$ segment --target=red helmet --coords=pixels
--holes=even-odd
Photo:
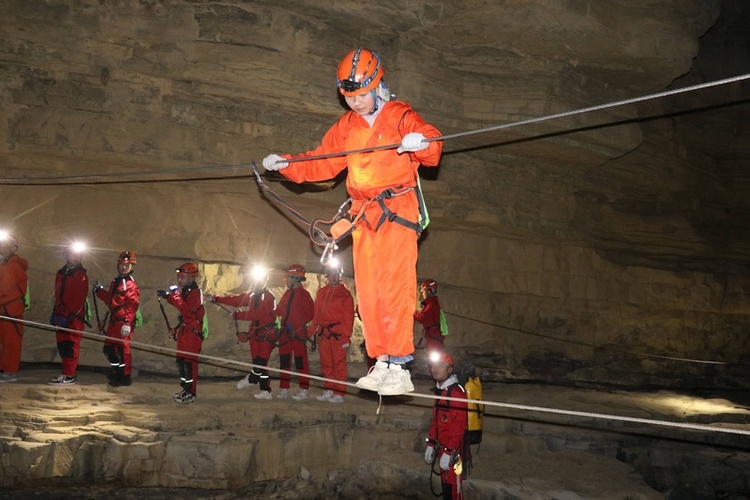
[[[384,75],[384,70],[379,56],[370,50],[365,48],[358,48],[350,52],[340,61],[337,71],[337,87],[342,95],[347,96],[354,96],[376,88]]]
[[[132,251],[126,250],[120,254],[118,258],[118,262],[123,262],[135,265],[137,264],[136,254]]]
[[[428,279],[421,283],[420,288],[420,292],[433,291],[437,293],[438,286],[435,280],[431,279]]]
[[[302,265],[298,264],[294,264],[290,266],[289,265],[288,271],[287,269],[286,275],[290,275],[305,279],[305,269]]]
[[[441,350],[437,350],[431,352],[429,356],[429,363],[434,364],[442,362],[452,367],[454,366],[454,358],[446,351]]]
[[[199,276],[199,270],[197,264],[193,262],[186,262],[176,269],[178,276],[182,276],[195,277]]]

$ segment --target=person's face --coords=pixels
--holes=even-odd
[[[288,289],[292,288],[296,285],[297,281],[295,276],[289,275],[285,275],[285,282]]]
[[[130,263],[125,261],[118,261],[117,269],[120,274],[127,274],[131,272],[133,267],[134,266]]]
[[[180,287],[184,287],[190,284],[191,282],[191,277],[188,276],[184,274],[178,274],[177,277],[177,282]]]
[[[375,104],[373,93],[369,91],[365,91],[364,93],[353,96],[344,96],[347,105],[356,113],[361,116],[369,115],[373,111]]]
[[[325,276],[327,276],[327,280],[330,285],[335,286],[339,284],[340,282],[340,275],[337,273],[329,273]]]
[[[441,362],[430,363],[430,370],[432,377],[436,382],[440,383],[445,381],[449,377],[452,372],[452,367],[445,363]]]
[[[75,266],[81,263],[82,259],[82,254],[70,251],[65,251],[64,255],[66,260],[66,263],[70,266]]]

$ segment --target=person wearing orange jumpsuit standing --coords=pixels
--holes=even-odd
[[[438,296],[438,287],[436,281],[429,278],[421,284],[419,289],[422,300],[420,309],[414,312],[414,319],[422,325],[423,333],[426,343],[426,348],[428,355],[434,351],[440,351],[444,349],[444,338],[441,329],[441,311]]]
[[[352,295],[348,288],[341,280],[343,270],[337,262],[333,260],[328,262],[326,269],[327,284],[319,289],[315,299],[315,315],[310,327],[310,336],[316,343],[319,354],[322,373],[325,378],[342,381],[346,381],[348,376],[346,359],[353,328],[354,316],[354,304]],[[324,393],[315,399],[332,403],[342,403],[346,390],[346,385],[333,382],[324,381]]]
[[[175,393],[173,397],[174,401],[179,404],[187,404],[195,402],[197,398],[197,389],[199,358],[202,348],[204,337],[207,333],[204,329],[205,310],[203,293],[195,280],[199,275],[199,270],[197,264],[193,262],[186,262],[176,269],[178,286],[171,286],[168,290],[157,290],[157,297],[164,298],[179,311],[179,320],[174,332],[174,337],[177,343],[177,349],[176,360],[181,381],[182,391]]]
[[[380,57],[369,49],[359,48],[348,53],[337,66],[337,88],[350,108],[326,133],[317,149],[296,156],[272,154],[263,159],[265,170],[277,171],[293,182],[320,181],[332,178],[348,167],[346,186],[352,201],[349,214],[355,225],[352,235],[354,274],[368,355],[378,360],[367,374],[358,380],[357,387],[384,395],[395,395],[413,391],[410,374],[404,365],[413,360],[413,302],[416,292],[417,242],[426,219],[420,208],[421,195],[417,172],[419,165],[437,166],[442,152],[442,141],[427,139],[440,137],[440,132],[429,124],[406,103],[394,100],[383,80],[384,69]],[[306,158],[392,145],[393,147],[374,151],[313,159]]]
[[[441,477],[442,495],[443,500],[455,500],[463,498],[461,492],[461,485],[462,473],[457,474],[454,467],[458,460],[464,460],[464,438],[467,427],[468,409],[468,403],[464,401],[457,401],[442,399],[436,399],[433,408],[433,414],[424,457],[425,461],[433,467],[437,466]],[[436,351],[431,353],[429,365],[431,374],[436,383],[434,391],[437,396],[451,398],[466,399],[466,393],[464,388],[459,382],[457,376],[454,372],[454,359],[450,354],[444,351]]]
[[[314,310],[314,303],[312,297],[303,284],[306,279],[304,267],[299,264],[293,264],[287,270],[285,276],[287,289],[279,302],[275,313],[280,321],[280,330],[278,342],[280,369],[288,372],[291,368],[291,359],[294,358],[294,365],[298,375],[300,390],[290,397],[296,400],[304,400],[308,398],[309,382],[309,364],[307,348],[307,326],[313,318]],[[280,391],[276,398],[285,399],[289,398],[290,373],[280,372]]]
[[[74,243],[69,245],[64,249],[65,265],[57,271],[55,281],[55,302],[49,324],[66,329],[56,331],[57,348],[61,358],[61,368],[62,374],[49,380],[49,385],[56,385],[67,386],[75,384],[77,377],[77,369],[82,335],[73,331],[82,332],[86,321],[86,303],[89,287],[87,271],[82,265],[83,247]]]
[[[115,387],[131,385],[132,364],[131,351],[131,343],[135,328],[135,322],[140,300],[140,293],[139,288],[132,274],[137,261],[136,253],[128,250],[120,254],[117,261],[117,267],[118,275],[112,280],[107,290],[97,281],[94,285],[94,291],[97,297],[107,305],[109,319],[103,351],[109,362],[112,370],[108,376],[109,385]]]
[[[28,280],[26,271],[28,267],[27,261],[16,254],[18,247],[17,240],[11,235],[5,232],[0,232],[0,315],[6,316],[18,319],[23,319]],[[24,324],[12,321],[0,320],[0,383],[16,382],[19,369],[22,347],[23,330]]]
[[[250,373],[237,382],[237,389],[244,389],[258,383],[260,391],[253,396],[257,399],[266,400],[272,399],[270,380],[267,366],[278,337],[275,320],[276,300],[272,292],[267,288],[268,278],[268,273],[264,270],[255,275],[253,289],[250,293],[222,296],[215,295],[211,296],[211,302],[243,309],[233,312],[232,317],[236,320],[251,321],[246,337],[249,344],[253,367]]]

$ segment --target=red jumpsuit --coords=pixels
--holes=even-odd
[[[248,309],[235,313],[235,319],[240,320],[250,321],[248,332],[250,351],[253,365],[261,367],[267,366],[277,339],[275,320],[276,299],[272,292],[265,288],[258,292],[246,293],[230,296],[213,298],[217,303],[239,308],[247,307]],[[247,379],[252,383],[259,383],[261,391],[271,392],[268,370],[254,367]]]
[[[341,282],[335,286],[327,285],[319,289],[315,299],[315,311],[314,318],[310,327],[310,336],[317,335],[317,343],[320,359],[322,373],[326,378],[344,381],[348,378],[346,359],[348,346],[352,333],[354,318],[354,306],[352,296],[347,286]],[[346,385],[325,381],[324,388],[342,396],[346,393]]]
[[[467,418],[468,404],[464,402],[442,400],[436,399],[433,409],[433,416],[430,428],[429,440],[437,444],[435,452],[436,458],[436,464],[439,464],[444,453],[450,455],[454,453],[463,454],[464,444],[464,437],[467,427]],[[457,376],[453,375],[439,386],[440,392],[438,396],[458,398],[466,398],[465,389],[458,383]],[[452,499],[459,499],[463,497],[458,490],[458,479],[451,463],[447,471],[441,469],[441,482],[444,486],[444,492],[450,486]]]
[[[440,325],[440,305],[436,294],[425,299],[422,303],[422,308],[414,313],[414,319],[422,325],[424,335],[426,342],[426,349],[428,353],[437,350],[444,350],[444,338],[441,332]]]
[[[55,284],[55,302],[51,320],[51,324],[72,330],[83,331],[86,313],[86,300],[88,292],[88,283],[87,270],[80,264],[73,266],[64,266],[56,273]],[[62,374],[71,377],[76,377],[82,334],[57,330],[56,335],[57,347],[61,358]]]
[[[289,371],[291,367],[291,357],[294,356],[295,368],[298,374],[300,389],[309,389],[309,378],[303,375],[309,374],[309,367],[307,347],[307,324],[313,319],[314,311],[314,302],[309,292],[301,284],[287,290],[280,300],[274,314],[280,318],[281,331],[278,338],[280,369]],[[291,374],[281,372],[280,377],[280,389],[289,389]]]
[[[113,279],[108,290],[101,288],[97,291],[97,298],[108,304],[109,312],[109,319],[103,351],[113,369],[115,376],[123,376],[129,378],[132,372],[130,343],[135,329],[135,318],[139,305],[140,292],[132,274],[119,275]],[[131,329],[129,334],[123,338],[121,333],[123,325],[129,325]]]
[[[14,254],[5,261],[0,263],[0,315],[22,319],[25,307],[24,298],[26,294],[28,278],[26,272],[28,265],[26,260]],[[23,324],[5,320],[0,320],[0,371],[13,375],[19,371],[22,346]]]
[[[197,395],[198,363],[203,341],[203,323],[205,312],[203,293],[196,283],[192,282],[177,293],[172,293],[167,296],[167,302],[177,308],[180,314],[178,324],[175,330],[175,334],[177,343],[176,347],[179,352],[175,355],[183,389],[190,391],[193,395]]]
[[[396,148],[309,161],[293,162],[279,172],[294,182],[330,180],[348,166],[347,189],[352,199],[351,216],[363,211],[353,234],[353,258],[355,282],[366,340],[368,355],[373,358],[386,354],[392,356],[410,356],[413,351],[413,301],[416,294],[416,271],[418,230],[386,218],[383,207],[409,222],[416,223],[420,217],[416,190],[418,165],[437,166],[442,150],[442,141],[432,141],[426,149],[417,152],[397,154]],[[290,158],[298,158],[400,143],[404,135],[413,132],[420,132],[427,138],[440,136],[440,131],[425,122],[406,102],[390,101],[382,105],[372,125],[353,111],[347,111],[328,131],[317,149]],[[374,200],[387,189],[393,190],[394,195],[388,199]]]

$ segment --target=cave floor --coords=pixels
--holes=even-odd
[[[430,418],[431,399],[409,396],[384,398],[378,414],[378,396],[351,388],[342,405],[314,400],[322,391],[320,382],[312,380],[309,401],[253,399],[254,388],[236,390],[236,378],[200,379],[198,401],[189,405],[175,405],[171,395],[179,389],[177,377],[140,373],[129,387],[110,388],[102,371],[81,369],[76,385],[61,388],[45,383],[59,372],[51,367],[22,367],[18,382],[0,384],[0,439],[5,493],[18,496],[44,485],[63,499],[65,488],[79,488],[80,478],[66,476],[72,469],[47,467],[45,472],[15,463],[10,447],[33,443],[48,443],[78,435],[93,435],[116,440],[120,445],[166,436],[190,436],[196,442],[215,443],[226,437],[276,432],[280,428],[300,429],[330,423],[366,432],[360,440],[369,450],[350,450],[351,464],[299,461],[273,478],[263,477],[258,481],[279,480],[329,474],[336,467],[362,468],[365,461],[383,462],[413,472],[429,499],[428,468],[422,460],[422,444]],[[474,462],[465,490],[486,498],[487,491],[502,492],[497,498],[527,497],[531,492],[539,498],[626,498],[666,498],[663,494],[647,484],[637,466],[654,442],[676,443],[696,449],[718,449],[725,453],[746,453],[750,448],[749,436],[608,419],[605,415],[721,427],[750,431],[750,402],[745,390],[730,394],[684,394],[674,391],[596,390],[523,383],[484,383],[482,396],[485,401],[528,406],[535,410],[488,406],[484,419],[484,438],[481,445],[473,448]],[[428,379],[415,379],[416,393],[428,394],[432,384]],[[547,412],[543,409],[567,410],[598,414],[585,416]],[[226,484],[215,484],[206,489],[230,491]],[[183,484],[200,489],[209,483]],[[271,381],[274,391],[278,391],[278,380]],[[292,394],[296,389],[296,379],[292,379]]]

